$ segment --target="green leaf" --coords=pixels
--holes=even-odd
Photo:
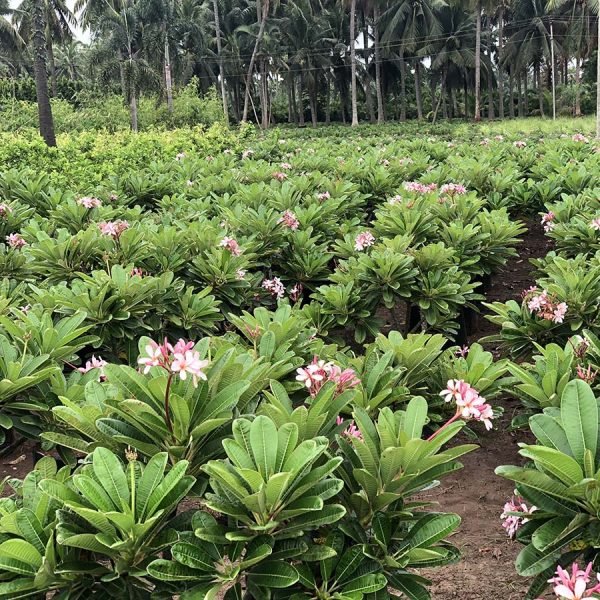
[[[275,588],[286,588],[297,582],[299,578],[298,572],[292,566],[285,562],[281,561],[265,561],[256,566],[248,575],[249,580],[255,585],[260,587]]]
[[[106,491],[118,510],[129,504],[130,492],[126,476],[122,464],[113,452],[105,448],[100,447],[95,449],[92,455],[92,463],[96,476]]]
[[[565,387],[561,400],[561,421],[575,459],[583,468],[585,450],[589,449],[595,457],[598,438],[598,405],[591,387],[582,380],[577,379],[569,382]]]
[[[266,482],[274,472],[277,458],[277,445],[278,433],[275,425],[267,416],[258,416],[252,423],[250,429],[250,442],[255,464]]]

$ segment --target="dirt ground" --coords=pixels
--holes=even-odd
[[[508,539],[501,525],[500,514],[504,504],[512,494],[513,484],[494,475],[494,470],[498,465],[519,463],[517,442],[531,442],[531,437],[525,431],[509,432],[508,428],[514,412],[518,410],[518,404],[507,399],[503,403],[505,411],[503,418],[497,421],[493,430],[479,438],[480,449],[462,458],[464,469],[444,480],[443,484],[428,495],[430,499],[440,502],[440,510],[457,513],[462,516],[462,525],[452,541],[462,550],[463,557],[460,563],[441,569],[433,569],[423,573],[433,581],[432,592],[434,600],[450,600],[456,598],[462,600],[522,600],[528,587],[527,580],[518,576],[514,568],[514,560],[522,545]],[[533,285],[533,269],[528,259],[544,256],[550,248],[536,219],[527,223],[529,231],[519,249],[520,257],[509,261],[505,272],[495,278],[487,295],[489,301],[504,301],[511,298],[518,299],[522,290]],[[0,480],[6,477],[23,477],[32,467],[33,461],[30,446],[24,445],[8,456],[0,458]],[[494,327],[481,317],[474,340],[494,332]]]

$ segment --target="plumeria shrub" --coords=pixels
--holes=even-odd
[[[532,463],[524,467],[510,466],[499,466],[496,473],[515,482],[517,498],[506,505],[504,515],[507,532],[525,545],[516,560],[516,568],[520,575],[535,577],[528,597],[534,598],[545,588],[555,569],[582,558],[585,564],[598,561],[598,474],[599,404],[590,386],[580,379],[568,383],[562,392],[559,406],[545,408],[543,412],[531,417],[529,423],[537,444],[520,444],[520,454]],[[561,585],[560,569],[555,584]],[[573,585],[582,586],[574,580]]]

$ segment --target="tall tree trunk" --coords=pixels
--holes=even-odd
[[[213,0],[213,9],[215,24],[215,30],[217,51],[219,66],[219,76],[224,118],[226,123],[229,124],[228,104],[227,99],[225,77],[222,52],[220,17],[219,13],[218,0]]]
[[[291,78],[290,89],[290,93],[292,108],[292,113],[293,121],[290,122],[298,123],[298,112],[296,100],[296,80],[295,76],[292,71]]]
[[[375,68],[376,84],[378,123],[383,124],[385,120],[384,108],[382,75],[381,62],[380,42],[379,35],[379,22],[380,14],[379,7],[376,0],[373,10],[373,20],[374,18],[373,28],[375,55]]]
[[[574,117],[581,117],[581,61],[580,56],[578,51],[575,62],[575,106]],[[598,60],[600,60],[600,52],[599,56]]]
[[[304,109],[303,98],[303,92],[304,82],[303,73],[300,69],[299,78],[299,95],[298,99],[299,109],[299,125],[303,128],[305,125]]]
[[[363,32],[363,38],[365,69],[365,93],[367,109],[371,123],[376,123],[376,118],[373,101],[372,92],[372,79],[369,70],[369,61],[370,55],[369,42],[367,18],[365,13],[363,13],[363,19],[364,23]]]
[[[325,75],[326,83],[326,99],[325,116],[325,120],[326,124],[330,124],[331,120],[331,74],[328,68]]]
[[[518,105],[518,114],[519,118],[524,117],[522,88],[522,74],[520,71],[517,75],[517,83]]]
[[[34,69],[40,133],[45,142],[48,146],[56,146],[56,142],[53,119],[48,90],[48,83],[46,67],[47,50],[46,41],[45,11],[44,0],[34,0],[32,7],[33,46],[34,58]]]
[[[464,114],[465,120],[468,120],[469,116],[468,105],[468,83],[465,75],[463,79],[464,103]]]
[[[488,120],[491,121],[495,119],[494,95],[493,78],[493,61],[490,47],[488,47],[488,60],[487,73],[488,95]],[[491,40],[492,34],[491,19],[488,18],[487,22],[488,40]]]
[[[528,91],[528,70],[526,69],[525,68],[523,80],[524,84],[524,107],[525,117],[529,117]]]
[[[269,11],[269,6],[270,0],[264,0],[264,4],[261,8],[259,3],[257,3],[257,10],[261,13],[259,29],[251,57],[246,78],[245,94],[242,121],[247,121],[249,106],[252,79],[257,53],[263,38],[266,26],[266,22]]]
[[[418,120],[423,120],[423,109],[421,87],[421,75],[420,71],[421,67],[421,64],[418,58],[415,65],[415,95],[417,111],[417,116]]]
[[[138,131],[138,111],[135,84],[132,77],[130,83],[129,96],[130,118],[130,123],[131,129],[134,133]]]
[[[480,121],[481,117],[481,41],[482,7],[481,0],[478,0],[476,4],[476,37],[475,60],[475,113],[474,117],[475,121]]]
[[[355,43],[356,39],[356,0],[351,0],[350,9],[350,29],[349,33],[350,37],[350,49],[351,71],[351,93],[352,115],[352,121],[351,125],[354,127],[358,125],[357,89],[357,76]]]
[[[501,6],[499,14],[498,33],[498,84],[499,106],[499,117],[502,121],[505,117],[504,104],[504,83],[502,70],[500,66],[503,57],[504,39],[503,41],[504,33],[504,10]]]
[[[268,79],[268,72],[265,59],[261,64],[261,79],[260,83],[261,95],[261,125],[262,129],[268,129],[270,122],[270,109]]]
[[[311,123],[313,127],[317,126],[318,113],[317,110],[317,72],[313,71],[313,67],[312,62],[309,55],[308,62],[308,68],[309,76],[308,89],[309,101],[311,116]]]
[[[599,50],[597,60],[597,80],[596,91],[597,95],[596,110],[596,138],[600,140],[600,52]],[[598,40],[600,40],[600,17],[598,20]]]
[[[457,118],[459,115],[458,104],[456,94],[456,90],[452,87],[450,90],[450,94],[452,106],[452,114],[453,118]]]
[[[165,26],[164,35],[164,65],[165,87],[166,91],[168,112],[172,114],[174,109],[173,104],[173,96],[172,75],[168,34],[167,28]]]
[[[535,77],[537,81],[537,87],[540,116],[543,117],[545,116],[544,105],[544,99],[542,81],[541,70],[541,66],[538,61],[534,66],[535,73]]]
[[[512,62],[509,68],[509,116],[512,120],[515,116],[514,105],[514,74]]]
[[[406,101],[407,103],[406,94],[406,65],[404,61],[404,52],[403,48],[400,48],[399,55],[400,79],[400,121],[406,121]]]
[[[126,80],[125,69],[125,60],[123,52],[120,48],[118,53],[119,59],[119,67],[120,83],[121,91],[123,98],[124,105],[127,105],[128,101],[128,88]]]
[[[57,79],[56,72],[55,59],[53,49],[53,43],[51,31],[47,22],[46,25],[46,33],[47,55],[47,68],[49,72],[50,76],[50,91],[51,97],[57,97],[58,93]]]

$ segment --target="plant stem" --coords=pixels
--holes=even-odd
[[[169,406],[171,384],[173,376],[173,373],[169,373],[169,375],[166,386],[165,395],[164,405],[165,413],[165,421],[170,432],[173,437],[173,428],[170,416],[170,404]]]
[[[426,441],[430,441],[434,439],[437,435],[451,424],[457,420],[461,415],[460,409],[458,409],[455,415],[441,427],[430,436]]]

